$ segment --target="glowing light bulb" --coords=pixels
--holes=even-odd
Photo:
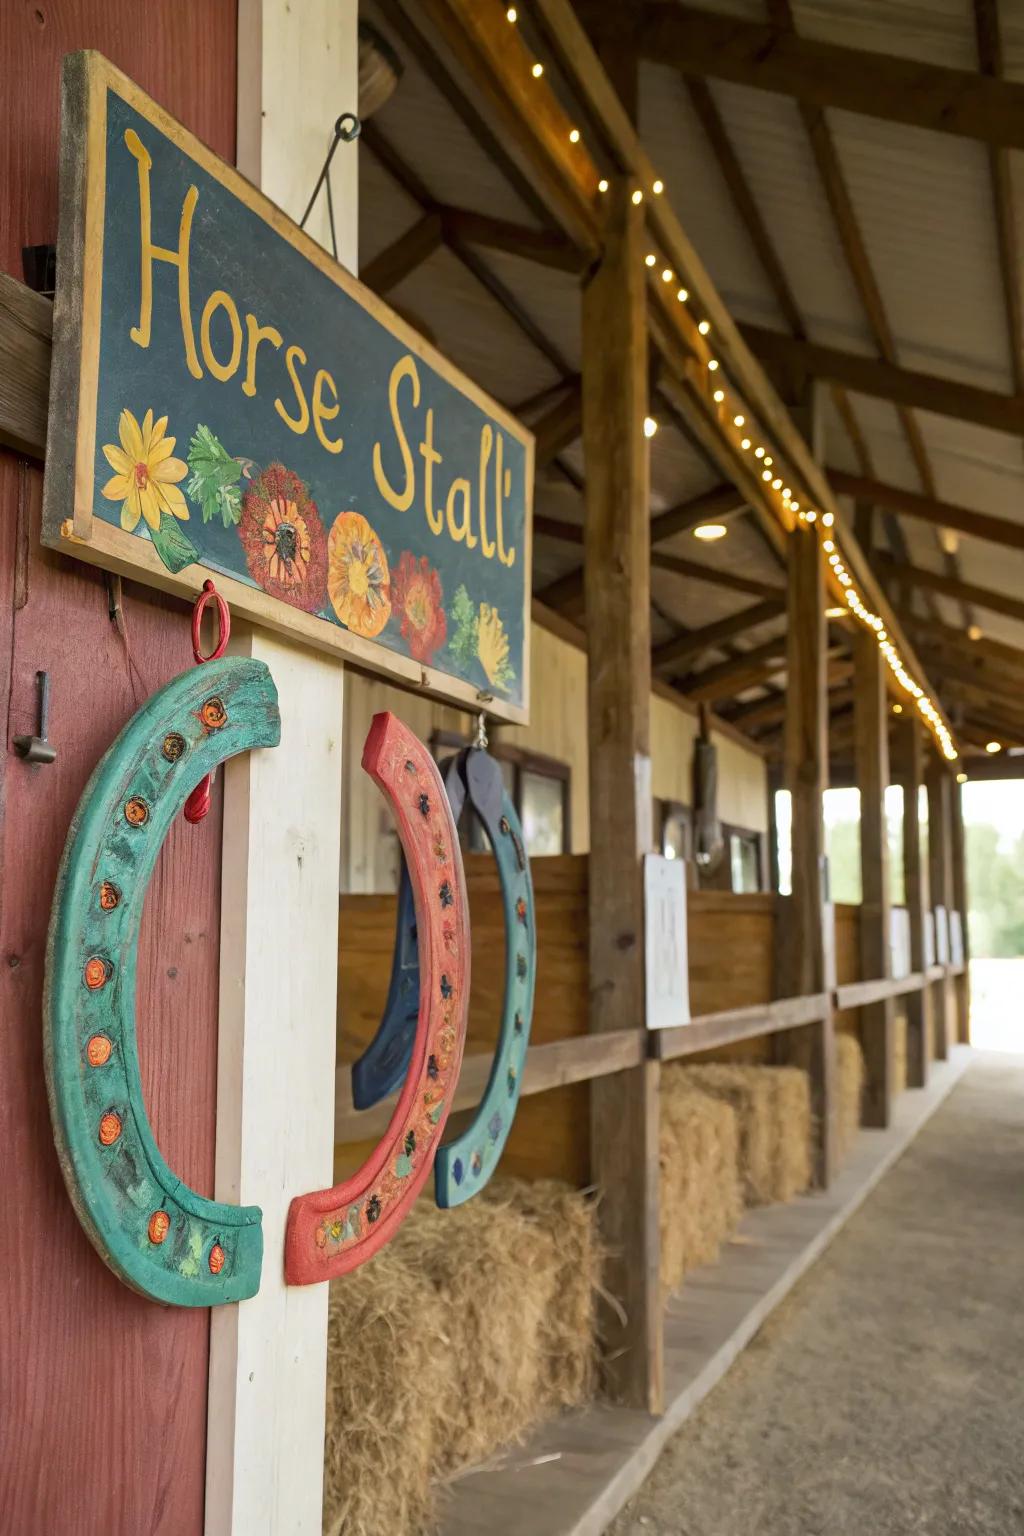
[[[956,780],[959,785],[967,782],[968,776],[965,772],[958,772],[956,776]]]
[[[741,441],[741,449],[745,451],[750,449],[751,441],[748,437],[744,437]]]
[[[538,79],[543,75],[544,69],[543,65],[539,62],[535,62],[532,68],[531,72],[534,78]]]
[[[762,478],[765,482],[772,480],[771,471],[766,469],[762,473]]]
[[[897,715],[902,714],[902,704],[897,703],[892,706],[892,712]]]
[[[713,398],[716,403],[723,403],[725,396],[725,392],[721,389],[714,390]]]
[[[835,548],[834,542],[827,538],[822,545],[824,552],[831,554]]]
[[[764,458],[765,454],[765,449],[759,445],[755,450],[755,456],[759,459]]]
[[[688,290],[684,287],[680,287],[676,296],[678,301],[682,303],[686,302],[688,298]]]
[[[601,178],[598,183],[598,190],[601,194],[607,192],[609,184],[607,178]]]
[[[719,369],[719,363],[717,359],[712,358],[708,362],[707,366],[709,371],[713,372]]]
[[[1001,743],[995,740],[987,742],[985,749],[987,753],[994,755],[1002,750]]]
[[[506,12],[507,21],[512,24],[515,24],[518,18],[518,13],[515,7],[509,7]]]
[[[766,466],[771,466],[773,462],[772,456],[765,456],[764,462]]]
[[[642,190],[638,188],[632,194],[631,200],[636,207],[643,201],[643,194]]]
[[[971,624],[967,630],[967,636],[972,642],[976,642],[982,638],[982,629],[976,624]]]
[[[776,477],[776,478],[772,480],[772,488],[777,491],[781,488],[782,483],[780,478]]]
[[[698,328],[699,334],[705,336],[710,333],[711,327],[710,323],[706,320],[699,321]]]
[[[644,417],[643,429],[645,437],[649,439],[653,438],[658,429],[658,422],[651,416]]]
[[[809,509],[807,513],[807,521],[810,523],[816,522],[817,514],[814,509]]]
[[[656,255],[653,253],[648,253],[645,257],[645,265],[649,268],[653,268],[656,263]]]
[[[738,428],[742,427],[745,423],[745,417],[741,414],[739,414],[734,417],[734,425]]]
[[[671,268],[666,268],[661,272],[662,279],[665,283],[669,283],[673,280],[674,274]]]
[[[660,195],[664,189],[664,185],[662,179],[656,179],[652,185],[652,191],[654,195]]]
[[[569,134],[570,143],[575,144],[579,142],[581,137],[580,132],[577,128],[573,128]]]
[[[832,527],[835,520],[833,512],[827,512],[823,514],[822,521],[824,527]]]
[[[694,538],[704,541],[715,541],[726,536],[728,529],[725,524],[715,523],[699,525],[693,529]]]

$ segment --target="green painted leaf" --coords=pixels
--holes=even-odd
[[[468,670],[477,654],[479,620],[477,611],[464,584],[458,587],[453,598],[450,611],[453,625],[453,631],[449,646],[450,653],[463,670]]]
[[[162,512],[159,529],[149,528],[151,539],[166,567],[175,574],[199,559],[198,551],[184,531],[178,519],[166,512]]]
[[[205,524],[219,515],[226,528],[238,523],[241,515],[241,488],[239,483],[247,462],[228,454],[219,440],[205,425],[199,424],[190,442],[188,463],[193,473],[186,486],[186,492],[201,508]]]

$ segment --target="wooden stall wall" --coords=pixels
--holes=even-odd
[[[200,1536],[203,1524],[209,1313],[162,1308],[132,1293],[106,1269],[84,1236],[65,1192],[51,1136],[42,1063],[41,996],[46,932],[56,870],[72,813],[95,762],[148,694],[192,662],[187,607],[126,583],[121,601],[128,642],[113,625],[104,575],[40,548],[40,467],[0,451],[0,699],[7,731],[0,759],[0,1012],[7,1036],[0,1060],[0,1148],[5,1180],[5,1254],[0,1331],[4,1416],[0,1448],[0,1526],[27,1536],[132,1532],[155,1536]],[[234,158],[236,9],[234,0],[72,0],[58,5],[40,1],[0,6],[0,259],[6,272],[22,279],[22,247],[56,240],[60,67],[64,53],[86,47],[99,49],[224,157]],[[177,1174],[201,1193],[212,1196],[216,1067],[221,802],[204,823],[173,829],[148,891],[139,962],[139,1043],[145,1099],[162,1151]],[[52,685],[50,732],[58,757],[51,766],[29,766],[11,753],[11,737],[36,731],[36,671],[48,671]]]
[[[856,904],[836,903],[835,908],[835,940],[836,980],[839,985],[861,980],[860,953],[860,906]],[[859,1034],[859,1014],[857,1009],[846,1009],[835,1012],[834,1021],[837,1030],[855,1035]]]

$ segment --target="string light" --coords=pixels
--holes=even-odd
[[[607,178],[601,178],[598,183],[598,191],[601,193],[606,193],[609,185]]]
[[[956,776],[956,780],[958,784],[962,784],[968,781],[968,775],[964,772],[959,772]]]
[[[751,441],[749,437],[744,437],[741,441],[741,449],[745,451],[750,449],[751,445]]]
[[[1001,743],[993,740],[987,743],[985,749],[987,753],[994,755],[1002,750]]]
[[[666,268],[661,272],[662,279],[665,283],[669,283],[673,280],[674,274],[671,268]]]
[[[512,24],[515,24],[518,18],[518,14],[515,7],[509,7],[506,12],[507,21]]]
[[[579,142],[581,137],[580,132],[577,128],[573,128],[569,134],[570,143],[575,144]]]
[[[660,195],[664,189],[664,185],[661,179],[656,179],[652,185],[652,191],[654,195]]]
[[[892,712],[897,715],[902,714],[902,705],[899,703],[895,703],[892,707]]]
[[[707,366],[708,370],[712,372],[716,371],[719,367],[719,361],[713,358],[708,361]]]
[[[764,447],[759,445],[754,451],[756,458],[761,459],[765,457],[765,451]]]
[[[741,414],[737,414],[734,418],[734,426],[741,428],[745,423],[745,417]]]
[[[698,325],[698,331],[700,335],[705,336],[709,334],[711,330],[710,322],[705,319],[700,321]]]
[[[688,291],[684,287],[680,287],[676,296],[678,301],[682,303],[686,302],[689,296]]]
[[[644,418],[643,429],[645,437],[649,439],[653,438],[658,429],[658,424],[655,418],[648,415]]]
[[[543,64],[538,61],[533,64],[531,72],[534,78],[537,79],[541,78],[544,72]]]
[[[772,488],[775,490],[779,490],[782,484],[781,479],[777,477],[772,480]]]
[[[764,463],[766,467],[770,467],[773,463],[772,456],[766,455],[764,459]]]
[[[767,482],[771,480],[771,470],[765,469],[762,473],[762,480]]]
[[[721,389],[715,389],[713,396],[715,403],[722,403],[725,398],[725,392]]]
[[[645,265],[649,268],[653,268],[656,263],[656,256],[653,252],[647,254],[645,257]]]
[[[632,202],[635,206],[639,206],[642,202],[643,198],[643,194],[642,190],[638,188],[632,194]]]
[[[823,514],[822,521],[823,526],[830,529],[834,524],[835,519],[833,513],[829,511]]]

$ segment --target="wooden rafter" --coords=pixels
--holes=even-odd
[[[907,567],[899,566],[885,557],[880,556],[877,563],[880,571],[910,585],[924,588],[961,602],[997,613],[1024,623],[1024,601],[1006,594],[973,585],[947,575],[912,566]]]
[[[675,68],[688,76],[717,78],[787,96],[819,108],[840,108],[867,116],[1020,149],[1024,147],[1024,86],[970,72],[804,38],[767,23],[749,22],[686,5],[658,3],[647,5],[639,42],[645,59]]]
[[[948,527],[973,537],[1010,547],[1024,549],[1024,524],[992,516],[928,496],[924,496],[866,477],[830,469],[827,475],[833,490],[840,494],[890,507],[911,517],[936,525]]]
[[[560,233],[546,229],[538,230],[504,219],[470,210],[445,206],[439,209],[445,238],[450,243],[476,245],[510,254],[535,263],[576,275],[584,270],[587,257]]]
[[[425,262],[443,242],[444,236],[440,211],[432,210],[422,215],[413,225],[362,268],[361,280],[378,294],[387,294],[414,270]]]
[[[834,348],[799,340],[760,326],[746,324],[739,327],[746,342],[762,362],[792,370],[795,375],[831,381],[859,393],[981,425],[1016,436],[1024,436],[1024,399],[969,385]]]
[[[652,659],[655,670],[662,671],[676,667],[681,662],[709,649],[715,648],[752,628],[781,617],[786,611],[785,602],[782,598],[766,600],[739,613],[676,637],[655,648]]]
[[[1008,350],[1015,394],[1024,393],[1024,325],[1020,272],[1020,247],[1017,231],[1015,203],[1009,153],[1003,146],[989,145],[988,152],[1007,333]],[[983,75],[997,80],[1003,77],[1003,57],[998,0],[973,0],[975,28],[980,69]]]
[[[741,493],[731,484],[717,485],[711,489],[653,516],[651,520],[651,544],[655,545],[679,533],[688,532],[704,523],[717,521],[743,509],[748,504]]]

